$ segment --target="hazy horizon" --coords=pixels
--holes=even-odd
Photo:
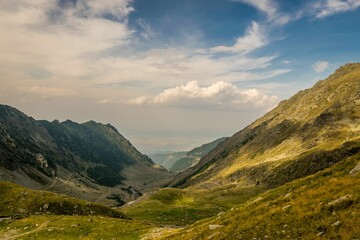
[[[287,1],[283,0],[200,0],[196,1],[140,0],[17,0],[0,2],[0,25],[3,30],[0,45],[1,54],[0,59],[0,103],[10,105],[37,119],[84,122],[92,120],[113,125],[143,153],[188,150],[221,137],[231,136],[298,91],[313,86],[317,80],[325,78],[340,66],[348,62],[358,61],[360,52],[360,30],[360,1],[346,0]]]

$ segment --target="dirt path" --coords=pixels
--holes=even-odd
[[[44,229],[51,221],[50,221],[51,220],[47,221],[39,225],[37,228],[30,231],[15,235],[7,237],[5,234],[5,237],[1,238],[0,239],[5,240],[17,239],[17,238],[25,236],[31,234],[38,232]],[[54,220],[53,220],[52,221],[56,221]]]
[[[137,199],[133,201],[131,201],[125,204],[124,207],[133,205],[139,202],[144,199],[149,195],[152,195],[148,193],[144,193],[142,196]]]

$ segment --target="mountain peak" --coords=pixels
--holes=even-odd
[[[344,76],[354,71],[360,71],[360,64],[359,62],[356,62],[352,63],[348,63],[344,65],[343,65],[336,70],[335,71],[334,73],[329,76],[329,79],[337,78],[343,76]]]

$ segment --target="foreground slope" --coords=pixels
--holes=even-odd
[[[110,124],[105,125],[91,121],[83,124],[76,123],[69,120],[61,123],[57,121],[50,122],[46,121],[38,121],[9,106],[0,105],[0,180],[5,180],[15,182],[31,188],[44,189],[67,194],[88,200],[109,203],[110,198],[117,199],[120,203],[125,200],[136,198],[143,192],[165,183],[171,175],[164,169],[153,163],[150,158],[142,154]]]
[[[157,234],[150,235],[149,239],[247,239],[360,239],[360,227],[359,223],[360,215],[360,153],[344,160],[330,168],[313,175],[293,181],[276,189],[270,190],[253,198],[244,204],[235,206],[230,210],[212,218],[201,221],[181,230],[172,230],[173,234],[161,234],[160,230]]]
[[[273,110],[230,138],[221,143],[212,151],[200,160],[199,164],[177,175],[176,180],[169,186],[176,186],[180,187],[195,186],[202,188],[232,183],[248,186],[263,186],[267,188],[274,188],[295,179],[309,175],[326,168],[339,161],[357,153],[360,149],[356,141],[351,141],[360,136],[360,63],[352,63],[340,68],[326,80],[319,81],[313,88],[301,91],[288,100],[282,102]]]

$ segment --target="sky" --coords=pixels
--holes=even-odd
[[[150,153],[162,150],[187,150],[224,136],[231,136],[274,107],[281,101],[325,78],[344,63],[360,61],[360,0],[150,0],[0,0],[0,103],[10,105],[37,119],[86,122],[90,120],[112,124],[142,152]]]

